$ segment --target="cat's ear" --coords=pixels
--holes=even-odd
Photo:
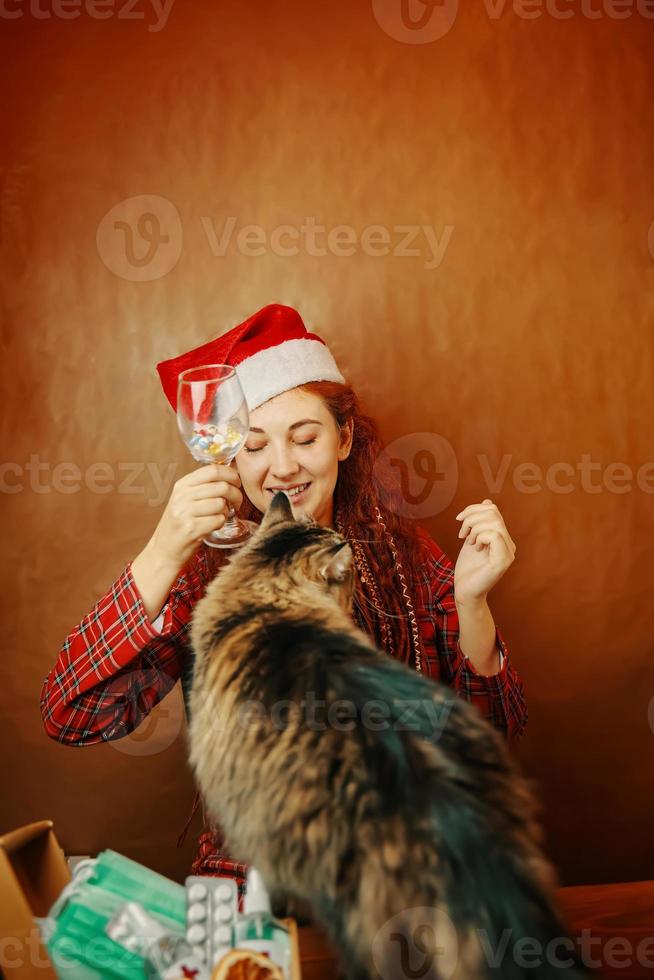
[[[353,554],[346,540],[337,546],[336,549],[331,549],[321,565],[320,570],[321,577],[329,584],[344,582],[348,577],[352,569],[353,561]]]
[[[291,521],[295,519],[293,513],[291,503],[287,494],[283,491],[278,491],[274,496],[270,505],[261,522],[261,526],[270,526],[282,521]]]

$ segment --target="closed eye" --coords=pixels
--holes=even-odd
[[[257,447],[252,447],[252,448],[245,446],[245,451],[248,453],[255,453],[260,451],[264,448],[263,446]],[[310,439],[306,441],[302,442],[295,443],[295,445],[307,446],[313,444],[316,440],[315,436]]]

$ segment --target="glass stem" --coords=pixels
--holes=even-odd
[[[225,522],[222,528],[233,528],[238,525],[238,520],[234,507],[230,504],[227,514]]]

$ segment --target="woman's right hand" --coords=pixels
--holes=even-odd
[[[240,477],[233,466],[213,463],[202,465],[177,481],[174,485],[167,504],[150,543],[150,548],[155,551],[162,562],[180,569],[197,549],[202,539],[212,531],[221,529],[225,523],[230,505],[237,511],[243,502]]]

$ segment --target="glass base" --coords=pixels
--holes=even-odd
[[[244,520],[240,519],[228,520],[220,531],[214,531],[203,539],[204,543],[210,547],[215,548],[233,548],[238,547],[247,542],[258,527],[256,523],[248,520]]]

